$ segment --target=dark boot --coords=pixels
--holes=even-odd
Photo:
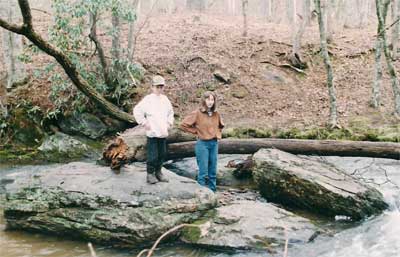
[[[153,174],[155,173],[147,173],[147,183],[152,184],[154,184],[158,182],[158,181],[157,177]]]
[[[169,182],[169,181],[166,177],[161,171],[157,171],[155,174],[155,175],[158,180],[158,181],[163,182]]]

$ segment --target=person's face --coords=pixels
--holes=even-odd
[[[157,86],[152,86],[152,90],[154,94],[158,95],[162,94],[164,89],[164,85],[155,85]]]
[[[215,100],[213,96],[211,94],[209,97],[205,99],[205,101],[207,108],[210,108],[208,109],[212,108],[213,104],[214,105]]]

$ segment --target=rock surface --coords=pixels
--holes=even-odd
[[[5,185],[7,193],[4,214],[8,229],[22,229],[69,236],[104,244],[121,247],[142,247],[148,244],[152,244],[158,237],[169,229],[179,224],[196,221],[207,211],[215,207],[217,203],[216,196],[207,188],[199,186],[195,181],[177,175],[167,170],[163,170],[171,182],[152,185],[145,184],[146,177],[145,166],[141,164],[131,165],[121,169],[121,174],[115,174],[108,168],[89,163],[76,162],[21,176],[20,174],[15,177],[9,176],[9,180],[16,179],[13,183]]]
[[[185,230],[181,239],[186,242],[214,248],[222,248],[240,250],[252,249],[261,250],[272,252],[283,250],[286,238],[289,240],[289,244],[296,243],[306,243],[314,236],[318,229],[308,220],[292,213],[279,208],[270,203],[241,200],[216,209],[216,214],[211,220],[208,231],[202,235],[193,228]]]
[[[388,207],[384,201],[381,193],[375,189],[363,184],[343,171],[330,164],[294,155],[275,149],[260,149],[253,157],[255,164],[253,175],[256,182],[262,195],[269,201],[322,214],[333,217],[337,215],[343,215],[351,218],[357,220],[376,214],[380,213]]]

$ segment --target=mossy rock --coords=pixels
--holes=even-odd
[[[40,144],[44,136],[44,132],[33,118],[28,115],[27,111],[23,108],[19,108],[12,111],[11,118],[9,124],[10,127],[14,133],[13,139],[15,143],[17,143],[32,147]]]

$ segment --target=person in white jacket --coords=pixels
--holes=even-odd
[[[172,127],[174,120],[174,114],[172,106],[168,98],[163,93],[165,82],[164,77],[157,75],[152,78],[152,93],[146,96],[134,107],[133,112],[135,118],[138,124],[144,126],[146,130],[147,142],[147,183],[154,184],[158,182],[169,182],[165,175],[161,172],[162,166],[167,154],[166,139],[168,135],[168,130]]]

